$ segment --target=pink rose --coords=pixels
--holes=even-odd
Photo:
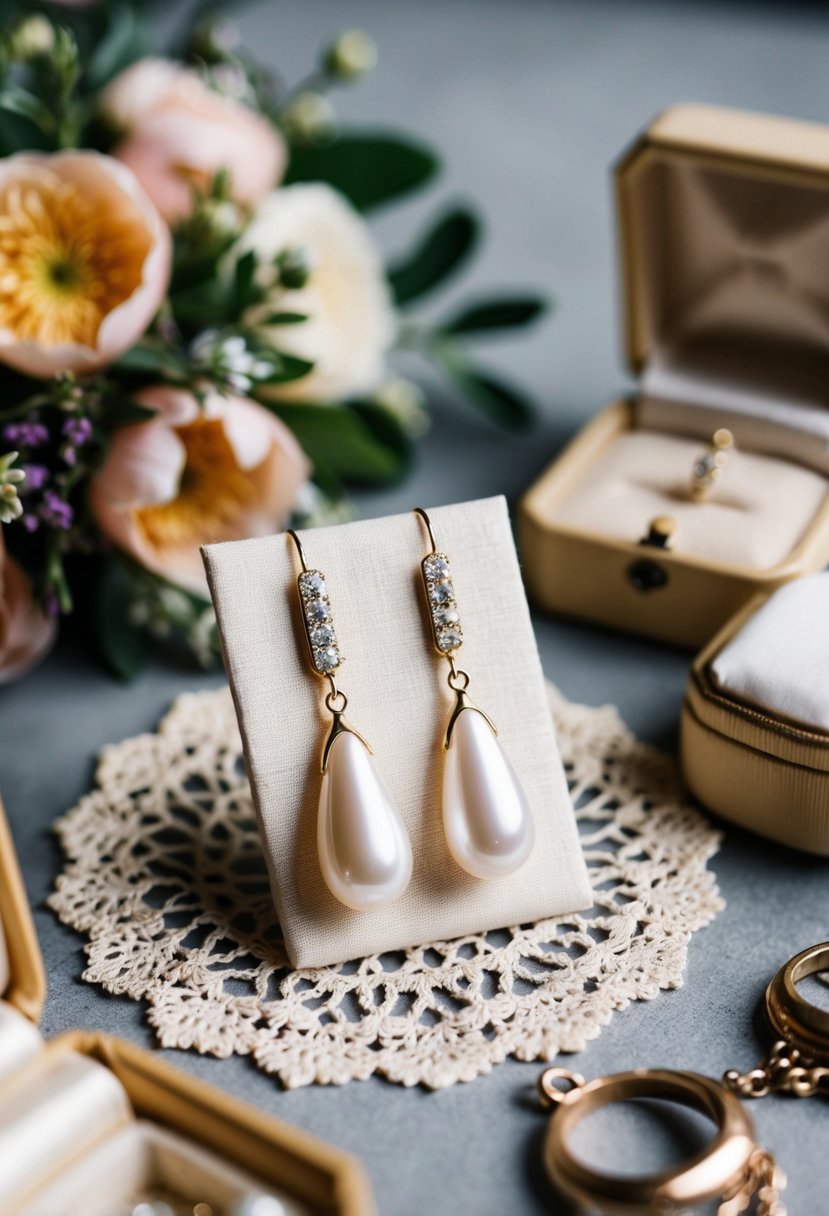
[[[233,199],[251,207],[266,195],[282,177],[288,155],[283,139],[271,122],[239,101],[210,89],[196,71],[164,59],[146,58],[126,69],[104,91],[101,104],[106,119],[127,135],[115,148],[113,155],[131,167],[149,195],[166,219],[173,221],[186,217],[192,211],[193,187],[207,188],[219,170],[228,171]]]
[[[51,645],[55,634],[55,621],[46,617],[34,601],[31,582],[16,561],[6,553],[2,531],[0,527],[0,684],[11,681],[24,674],[43,657]]]
[[[134,345],[148,327],[165,296],[170,274],[171,244],[169,230],[129,169],[112,158],[88,151],[49,154],[19,153],[0,160],[0,360],[29,375],[45,378],[66,370],[84,374],[106,365]]]
[[[159,412],[153,420],[120,428],[115,434],[102,469],[92,480],[90,504],[98,525],[113,542],[143,566],[181,586],[204,596],[206,587],[199,547],[212,541],[264,535],[280,529],[287,522],[298,493],[310,474],[309,462],[291,432],[268,410],[249,400],[209,390],[202,408],[190,392],[159,386],[142,391],[136,399]]]

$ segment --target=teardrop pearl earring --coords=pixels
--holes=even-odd
[[[523,790],[497,738],[497,730],[488,716],[470,700],[467,691],[470,681],[468,673],[456,667],[454,655],[463,644],[463,633],[447,554],[439,551],[428,515],[422,508],[414,509],[427,529],[432,551],[420,563],[435,648],[449,663],[448,683],[456,698],[448,723],[444,744],[446,755],[443,781],[442,812],[447,845],[455,861],[474,878],[493,879],[513,873],[528,859],[534,845],[534,824]]]
[[[370,746],[343,718],[348,703],[345,694],[338,689],[334,675],[343,661],[336,638],[325,577],[319,570],[309,569],[300,539],[292,529],[289,533],[297,549],[302,568],[296,582],[313,672],[330,682],[324,703],[333,720],[322,752],[322,777],[317,825],[318,858],[323,879],[334,897],[353,910],[364,911],[379,908],[398,899],[408,887],[412,870],[412,851],[407,831],[376,768]]]

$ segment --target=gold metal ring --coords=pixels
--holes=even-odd
[[[829,970],[829,941],[812,946],[793,957],[777,972],[769,984],[765,995],[766,1015],[775,1034],[795,1047],[816,1063],[829,1065],[829,1013],[804,999],[797,991],[797,982],[815,973]]]
[[[644,1069],[598,1078],[582,1085],[581,1078],[560,1068],[545,1071],[539,1083],[543,1097],[554,1107],[544,1145],[544,1164],[555,1187],[569,1199],[591,1211],[594,1207],[611,1216],[626,1216],[695,1205],[730,1193],[744,1182],[753,1153],[757,1151],[753,1123],[737,1097],[715,1080],[696,1073],[656,1069]],[[633,1177],[605,1174],[595,1171],[574,1156],[569,1147],[570,1136],[577,1124],[594,1111],[613,1103],[645,1098],[671,1100],[711,1117],[718,1130],[708,1147],[672,1168],[656,1174]],[[571,1088],[560,1089],[558,1082]]]
[[[714,433],[708,450],[696,458],[692,467],[690,493],[692,501],[699,502],[706,500],[724,475],[728,459],[728,451],[733,447],[734,439],[731,431],[726,428],[719,428]]]

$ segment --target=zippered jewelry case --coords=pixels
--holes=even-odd
[[[795,581],[769,595],[759,596],[725,626],[693,663],[681,720],[681,761],[685,781],[699,801],[733,823],[791,847],[829,856],[829,574],[825,573]]]

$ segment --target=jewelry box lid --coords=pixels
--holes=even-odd
[[[825,271],[829,255],[829,126],[690,103],[667,110],[640,136],[614,167],[627,360],[652,395],[690,399],[722,390],[777,403],[829,406],[829,287]]]
[[[0,952],[0,957],[8,963],[0,968],[0,974],[6,981],[5,986],[0,992],[0,998],[9,1002],[34,1023],[39,1022],[46,993],[44,965],[13,841],[5,815],[3,805],[0,799]]]

